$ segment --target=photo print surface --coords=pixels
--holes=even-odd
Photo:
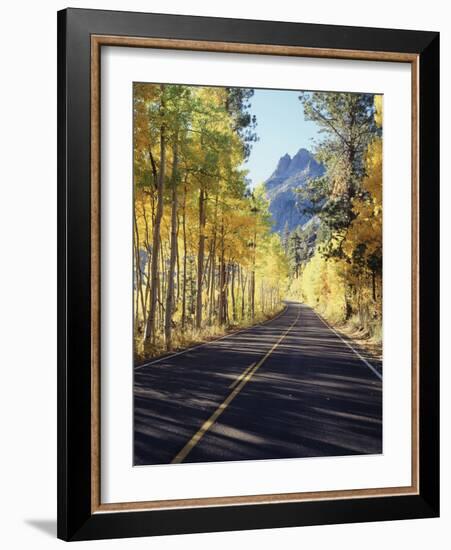
[[[136,82],[133,87],[133,192],[134,430],[133,465],[166,464],[381,454],[382,444],[382,94],[237,88]]]

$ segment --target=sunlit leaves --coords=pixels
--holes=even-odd
[[[247,190],[246,173],[241,167],[256,137],[255,131],[256,121],[248,112],[253,91],[227,88],[144,84],[139,83],[134,86],[134,218],[135,258],[136,279],[142,282],[136,293],[135,318],[135,341],[141,341],[148,316],[151,288],[157,288],[157,307],[155,329],[149,354],[155,353],[162,340],[164,320],[166,344],[169,335],[179,342],[184,341],[187,331],[197,330],[198,337],[210,327],[233,322],[250,322],[280,307],[288,276],[288,263],[278,236],[272,234],[268,207],[263,187],[251,193]],[[154,287],[148,277],[153,253],[152,246],[155,227],[159,232],[158,267],[158,280]],[[157,193],[162,165],[160,147],[163,134],[166,146],[164,160],[165,174],[162,198]],[[172,321],[168,324],[168,297],[175,288]],[[172,179],[175,155],[177,159],[176,180]],[[161,218],[156,223],[158,207],[164,206]],[[176,266],[170,259],[176,246]],[[175,224],[176,239],[170,238]]]
[[[371,334],[381,334],[382,296],[382,96],[370,96],[362,94],[306,94],[301,97],[306,115],[320,124],[326,137],[318,146],[318,156],[326,166],[326,174],[322,178],[308,182],[303,192],[304,200],[309,199],[310,213],[316,215],[320,223],[314,256],[306,261],[299,256],[301,276],[292,284],[291,292],[305,300],[309,304],[317,308],[332,321],[345,321],[355,317],[358,326]]]

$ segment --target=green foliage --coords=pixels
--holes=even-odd
[[[255,115],[251,115],[249,111],[251,105],[250,101],[254,94],[254,90],[249,88],[226,88],[226,110],[231,115],[234,132],[235,130],[242,141],[243,153],[244,158],[248,158],[250,154],[253,142],[257,142],[258,138],[256,131],[257,121]]]
[[[382,303],[382,97],[365,94],[319,93],[303,93],[300,98],[304,108],[305,116],[319,124],[325,137],[317,145],[316,157],[325,165],[326,171],[323,177],[312,180],[300,191],[302,198],[307,204],[306,209],[318,222],[319,226],[314,246],[309,246],[309,256],[301,256],[302,242],[306,243],[306,236],[296,233],[290,237],[290,260],[293,276],[290,293],[316,308],[332,322],[351,324],[353,329],[357,329],[374,338],[381,338]]]
[[[362,179],[365,175],[365,153],[369,144],[380,132],[375,120],[374,96],[370,94],[304,92],[300,96],[306,118],[318,124],[324,137],[317,146],[316,157],[327,169],[323,177],[311,181],[300,191],[308,212],[319,217],[323,225],[323,253],[331,257],[343,257],[342,245],[348,228],[356,217],[353,207],[353,200],[360,195]]]

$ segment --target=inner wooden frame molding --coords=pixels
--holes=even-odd
[[[419,55],[409,53],[313,48],[290,46],[135,37],[104,35],[91,35],[91,335],[91,513],[103,513],[123,511],[219,506],[348,499],[409,495],[419,495],[419,268]],[[411,428],[411,455],[412,475],[411,486],[308,492],[162,500],[135,502],[102,503],[100,481],[100,326],[100,278],[101,274],[100,229],[101,176],[100,171],[101,146],[100,135],[100,114],[101,46],[108,46],[237,53],[265,55],[362,60],[409,63],[411,67],[411,95],[412,102],[411,125],[412,134],[411,139],[412,185],[411,197],[412,219],[411,227],[412,235],[411,265],[412,287],[411,299],[412,311],[412,361],[411,368],[412,378],[411,399],[412,405]]]

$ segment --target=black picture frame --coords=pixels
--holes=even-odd
[[[58,418],[58,537],[65,540],[79,540],[219,531],[435,517],[439,515],[439,148],[439,33],[431,32],[336,26],[78,9],[68,9],[58,12]],[[91,343],[91,129],[91,35],[105,35],[292,46],[350,51],[393,52],[417,54],[419,63],[418,97],[419,101],[418,139],[419,143],[419,410],[419,494],[295,502],[93,513],[91,505]]]

